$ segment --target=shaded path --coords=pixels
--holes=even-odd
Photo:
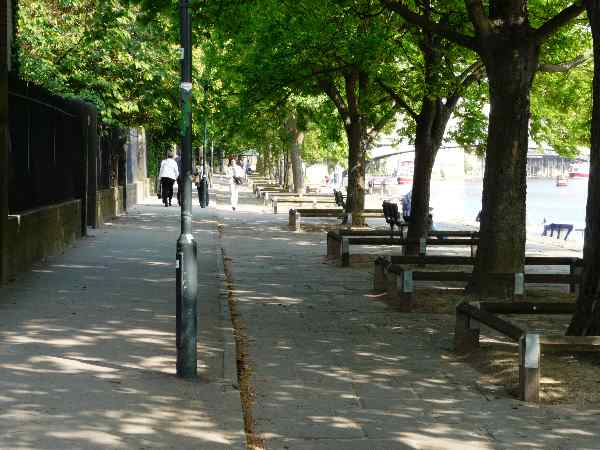
[[[321,256],[325,254],[324,233],[291,233],[286,230],[286,216],[223,212],[223,245],[232,262],[237,308],[246,329],[256,398],[254,409],[257,430],[264,438],[268,449],[318,450],[471,449],[517,449],[521,448],[600,449],[600,411],[578,411],[567,408],[527,405],[478,383],[479,374],[453,357],[451,340],[454,320],[450,315],[399,314],[367,295],[372,282],[370,271],[356,268],[341,269],[326,263]]]
[[[234,348],[227,334],[230,327],[229,318],[222,312],[221,280],[217,265],[216,228],[209,212],[196,210],[195,230],[200,246],[200,379],[194,383],[175,378],[175,275],[174,262],[175,244],[179,231],[179,208],[162,208],[156,203],[136,208],[104,229],[94,231],[95,237],[83,239],[65,254],[38,265],[31,273],[20,276],[16,282],[0,290],[0,450],[89,449],[210,449],[240,449],[245,447],[239,392],[232,387],[235,376]]]

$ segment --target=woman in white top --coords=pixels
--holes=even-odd
[[[162,201],[165,207],[171,206],[173,194],[173,186],[175,181],[179,176],[179,171],[177,163],[174,159],[174,151],[168,151],[168,157],[161,162],[161,165],[159,175],[161,183]]]
[[[243,169],[236,162],[233,157],[230,157],[227,169],[227,175],[229,179],[230,187],[230,203],[233,211],[235,211],[238,205],[239,190],[239,186],[241,183],[244,176]],[[236,183],[236,179],[240,181]]]

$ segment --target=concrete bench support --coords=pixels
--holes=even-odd
[[[386,271],[386,266],[390,263],[384,258],[380,257],[375,260],[374,267],[373,290],[377,292],[385,292],[387,289],[388,279]]]
[[[347,237],[343,237],[341,241],[341,266],[344,267],[348,267],[350,264],[350,257],[349,250],[350,246],[349,244],[349,240]]]
[[[526,333],[519,339],[519,362],[520,394],[521,400],[528,402],[533,402],[538,403],[540,398],[539,393],[540,371],[541,350],[540,339],[540,335],[536,333]]]
[[[478,322],[471,317],[457,310],[456,317],[454,341],[455,347],[455,351],[460,354],[467,354],[472,352],[479,348],[480,326],[479,322]]]
[[[341,258],[342,250],[342,241],[328,233],[327,236],[327,258],[336,259]]]

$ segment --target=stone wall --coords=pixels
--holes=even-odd
[[[81,236],[81,203],[79,199],[58,204],[27,211],[18,215],[8,215],[8,277],[14,277],[17,273],[29,270],[34,263],[47,257],[61,253]]]
[[[97,191],[96,196],[96,223],[98,228],[102,227],[105,222],[122,214],[124,205],[123,187],[115,187]]]

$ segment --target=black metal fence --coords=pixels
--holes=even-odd
[[[116,186],[124,186],[126,177],[125,164],[126,160],[125,149],[125,145],[127,141],[127,132],[123,129],[101,126],[100,129],[98,155],[97,162],[98,166],[97,170],[98,178],[98,189],[105,189]]]
[[[89,122],[89,105],[83,107],[81,102],[73,101],[54,95],[42,88],[12,77],[9,81],[10,134],[9,163],[9,209],[11,213],[19,213],[28,210],[75,199],[83,199],[86,189],[104,189],[125,184],[126,173],[125,168],[126,161],[124,145],[128,137],[124,130],[101,125],[97,128]],[[88,172],[88,156],[96,159],[97,183],[85,183]],[[97,139],[90,139],[89,133],[97,133]],[[96,148],[89,148],[91,141]]]
[[[9,207],[11,214],[38,207],[81,197],[84,187],[85,161],[82,149],[84,145],[80,122],[72,103],[65,99],[51,94],[47,91],[31,84],[13,78],[9,80],[10,136],[9,159]]]

